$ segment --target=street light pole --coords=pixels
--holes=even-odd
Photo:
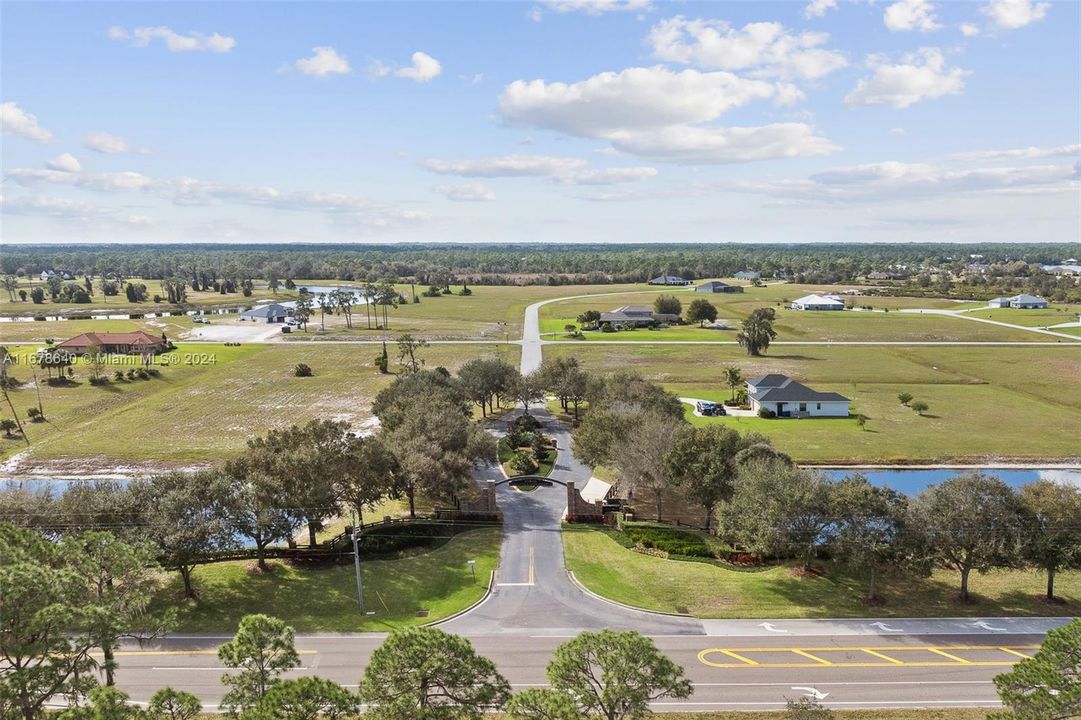
[[[364,615],[364,600],[360,562],[358,543],[358,529],[355,509],[352,513],[353,528],[352,531],[352,539],[357,592],[359,612]]]

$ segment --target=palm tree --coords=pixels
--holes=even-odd
[[[735,399],[736,390],[743,382],[742,372],[740,368],[735,366],[731,366],[724,369],[724,378],[726,383],[732,391],[731,400],[734,401]]]

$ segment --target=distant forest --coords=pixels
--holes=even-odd
[[[984,294],[998,288],[1038,291],[1064,299],[1076,298],[1076,279],[1045,274],[1039,267],[1081,256],[1081,244],[917,244],[763,244],[585,245],[581,244],[363,245],[292,244],[259,246],[207,244],[151,245],[5,246],[0,257],[0,273],[26,277],[46,271],[114,278],[181,279],[203,286],[214,278],[373,281],[388,279],[442,285],[449,278],[474,284],[594,284],[643,282],[662,273],[694,279],[731,276],[745,269],[793,281],[819,284],[849,282],[876,271],[900,271],[909,278],[902,285],[926,292],[947,289],[932,286],[931,277],[940,284],[942,271],[955,279],[966,274],[963,285],[983,286]],[[978,273],[965,272],[965,268],[975,264],[987,267]]]

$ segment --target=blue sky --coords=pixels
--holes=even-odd
[[[643,0],[554,0],[550,2],[420,3],[84,3],[2,2],[2,239],[7,242],[518,242],[731,242],[1078,241],[1081,229],[1081,4],[1008,0],[972,2],[812,0],[808,2],[668,3]]]

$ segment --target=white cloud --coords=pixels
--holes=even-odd
[[[433,188],[435,192],[443,195],[452,201],[461,202],[477,202],[492,201],[496,200],[496,194],[481,183],[471,183],[459,185],[440,185]]]
[[[964,88],[964,76],[969,72],[956,67],[948,68],[942,52],[936,48],[922,48],[917,52],[906,55],[900,64],[887,64],[881,56],[870,56],[867,63],[874,72],[871,77],[860,79],[855,89],[845,97],[844,102],[848,107],[884,105],[900,109],[908,107],[917,102],[961,93]]]
[[[892,31],[905,31],[918,30],[922,32],[928,32],[936,30],[942,26],[936,22],[935,6],[927,0],[899,0],[887,7],[883,18],[885,26]]]
[[[947,156],[947,159],[957,161],[980,161],[1010,159],[1040,159],[1056,157],[1070,157],[1081,156],[1081,144],[1075,144],[1053,147],[1038,147],[1032,146],[1025,148],[977,151],[956,153]]]
[[[603,137],[615,129],[654,127],[713,120],[728,110],[745,105],[754,100],[771,98],[776,89],[764,81],[744,79],[727,72],[701,72],[689,69],[677,72],[658,66],[647,68],[631,68],[618,72],[606,72],[577,83],[547,82],[543,80],[516,81],[505,87],[498,103],[499,113],[511,125],[542,127],[580,136]]]
[[[909,163],[889,161],[877,163],[832,168],[804,179],[768,181],[726,181],[719,184],[718,189],[771,196],[780,199],[834,203],[841,202],[872,203],[921,198],[936,199],[951,195],[987,195],[1075,192],[1081,185],[1075,168],[1070,165],[1044,165],[1040,166],[954,169],[933,163]]]
[[[49,143],[55,141],[52,133],[39,125],[36,116],[21,109],[15,101],[6,101],[0,104],[0,130],[4,134],[14,134],[39,143]]]
[[[22,196],[14,198],[0,196],[0,206],[5,214],[44,217],[82,224],[106,225],[110,227],[144,227],[153,225],[157,222],[148,216],[127,213],[76,200],[46,196]]]
[[[236,45],[235,39],[215,32],[209,35],[197,32],[185,34],[178,33],[166,26],[146,27],[137,27],[129,32],[125,28],[113,26],[107,32],[110,39],[128,42],[135,47],[146,47],[154,40],[161,40],[171,52],[198,52],[229,53]]]
[[[296,70],[305,75],[317,77],[325,77],[331,75],[347,74],[351,73],[352,69],[346,57],[338,53],[335,48],[328,46],[319,46],[312,49],[313,55],[308,58],[302,58],[296,61],[293,66]]]
[[[151,178],[139,173],[130,171],[93,174],[51,169],[43,170],[24,168],[16,168],[7,172],[6,176],[20,185],[27,186],[44,183],[69,185],[100,192],[127,191],[150,189],[157,183]]]
[[[610,138],[615,148],[621,151],[658,160],[688,164],[724,164],[748,162],[767,159],[822,155],[839,150],[838,146],[816,133],[813,127],[803,123],[777,123],[759,127],[714,127],[676,126],[638,132],[616,133]]]
[[[581,12],[590,15],[598,15],[609,12],[645,12],[653,9],[650,0],[551,0],[544,5],[551,10],[558,13]]]
[[[704,19],[687,20],[681,15],[658,22],[651,30],[648,39],[654,57],[661,60],[720,70],[751,70],[756,77],[779,76],[817,79],[845,66],[847,62],[841,53],[820,47],[830,39],[827,33],[807,31],[795,33],[776,22],[755,22],[734,29],[727,21]]]
[[[71,173],[76,173],[81,172],[82,168],[81,163],[72,155],[68,153],[64,153],[51,160],[47,160],[45,164],[48,169],[56,171]]]
[[[418,51],[412,54],[410,66],[398,68],[394,68],[377,61],[372,64],[371,69],[372,74],[378,77],[394,76],[413,80],[417,82],[428,82],[441,74],[442,67],[439,61],[424,52]],[[481,76],[477,75],[473,82],[478,82]]]
[[[837,8],[837,0],[813,0],[804,8],[804,16],[809,19],[812,18],[823,17],[829,10],[833,10]]]
[[[657,176],[657,169],[650,167],[622,167],[616,168],[581,170],[559,175],[555,179],[559,184],[576,185],[609,185],[639,182]]]
[[[794,88],[782,83],[779,87],[763,81],[741,78],[725,71],[705,72],[689,69],[677,72],[659,66],[604,73],[574,84],[541,81],[515,81],[505,88],[498,105],[500,114],[509,125],[549,129],[584,138],[608,140],[616,150],[646,157],[680,163],[726,163],[778,157],[824,154],[837,148],[803,123],[783,123],[759,127],[707,127],[702,125],[720,117],[725,112],[756,100],[772,98],[786,103],[795,99]]]
[[[962,23],[958,26],[961,32],[965,37],[973,37],[980,34],[980,30],[978,26],[972,23]]]
[[[1033,2],[1033,0],[991,0],[987,5],[981,8],[981,12],[991,19],[997,28],[1007,30],[1019,29],[1033,23],[1044,19],[1050,6],[1050,2]]]
[[[422,162],[423,167],[437,174],[492,178],[499,177],[525,177],[529,176],[542,177],[563,174],[585,166],[586,162],[580,159],[563,157],[530,155],[504,155],[506,156],[469,160],[450,161],[438,159],[429,159]]]
[[[147,154],[148,150],[144,148],[137,148],[125,139],[103,131],[95,131],[87,134],[84,138],[84,146],[96,152],[107,154],[125,154],[130,153]]]

